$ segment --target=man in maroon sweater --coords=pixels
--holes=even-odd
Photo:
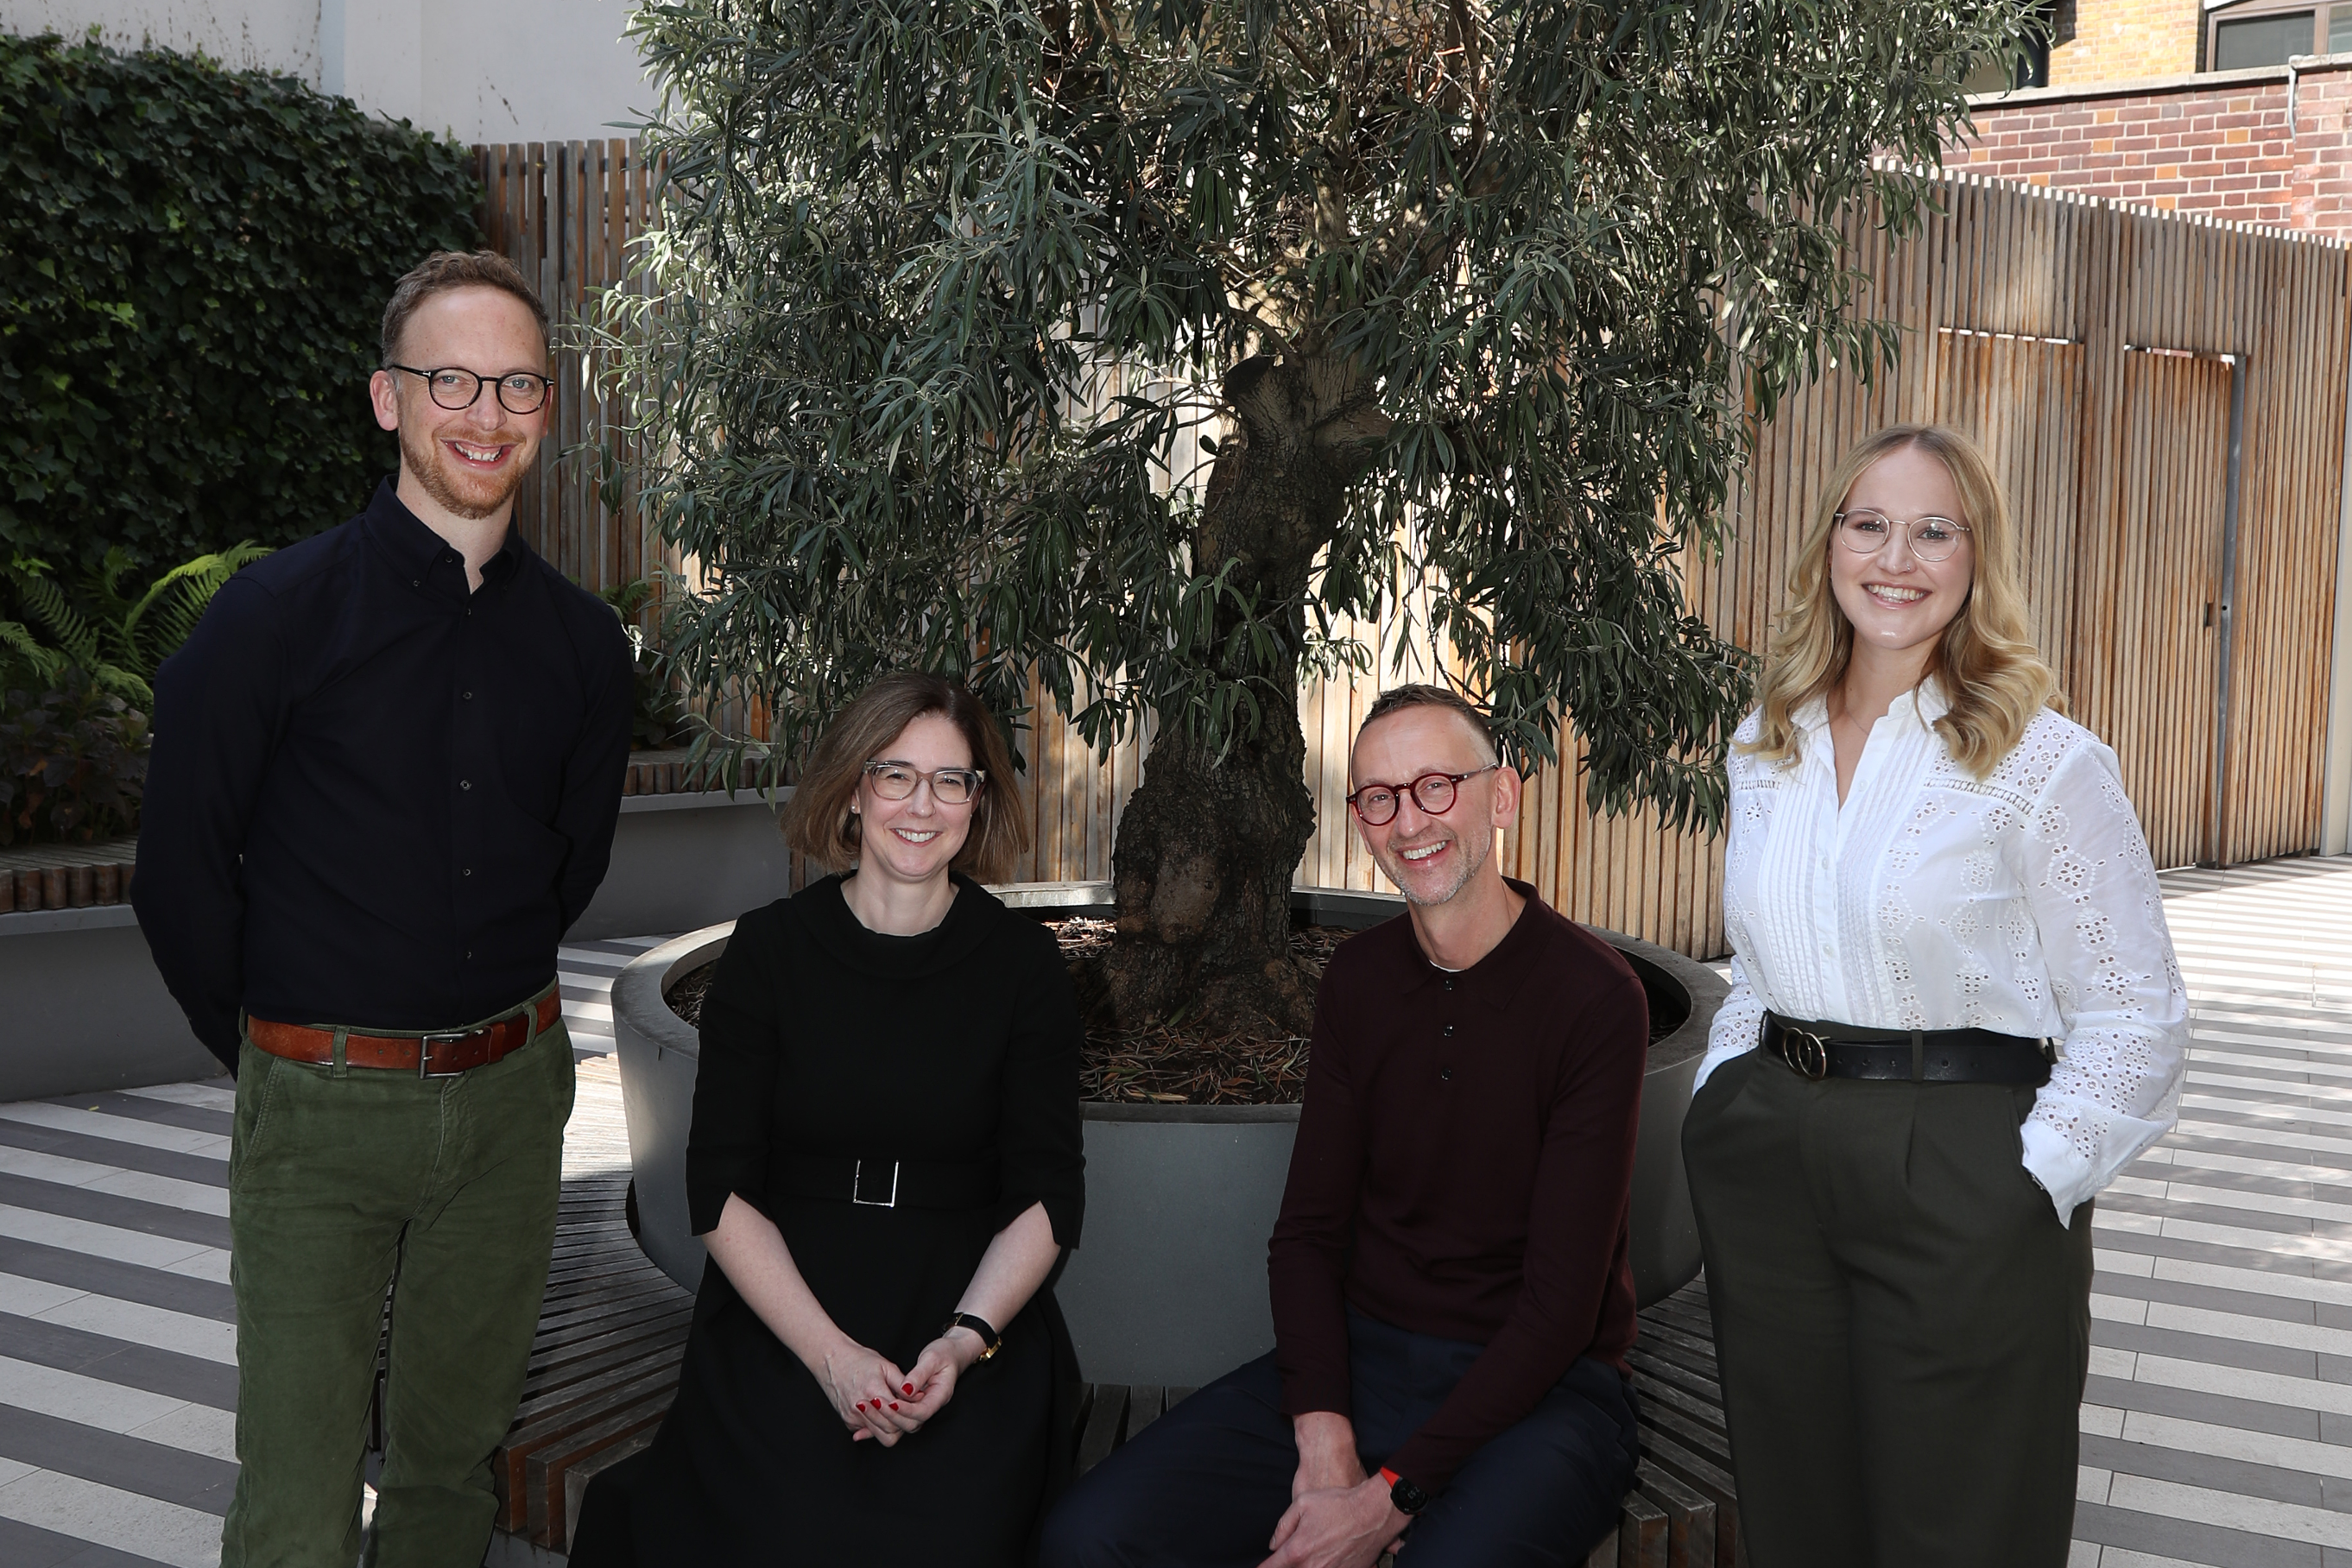
[[[1407,914],[1349,941],[1332,958],[1320,989],[1305,1107],[1269,1260],[1276,1350],[1194,1394],[1099,1466],[1061,1501],[1045,1531],[1046,1568],[1364,1567],[1402,1535],[1404,1568],[1580,1565],[1613,1520],[1638,1458],[1634,1401],[1622,1360],[1636,1329],[1628,1251],[1629,1197],[1648,1029],[1643,986],[1613,948],[1548,908],[1530,886],[1503,879],[1493,854],[1496,832],[1515,820],[1521,788],[1478,710],[1444,689],[1414,686],[1384,692],[1358,732],[1349,803],[1370,852],[1407,899]]]

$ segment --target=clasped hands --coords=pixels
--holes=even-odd
[[[1351,1422],[1333,1412],[1311,1412],[1293,1418],[1300,1461],[1293,1484],[1293,1502],[1279,1521],[1269,1544],[1272,1553],[1260,1568],[1369,1568],[1384,1551],[1394,1550],[1412,1520],[1394,1508],[1387,1483],[1377,1474],[1367,1479],[1354,1443]]]
[[[845,1337],[824,1357],[821,1382],[854,1441],[873,1440],[888,1448],[935,1417],[952,1398],[960,1377],[982,1355],[986,1346],[971,1329],[957,1328],[926,1344],[912,1367],[902,1373],[887,1357]]]

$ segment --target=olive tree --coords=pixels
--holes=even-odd
[[[1748,665],[1683,602],[1679,552],[1719,548],[1729,476],[1780,391],[1832,355],[1866,367],[1892,352],[1893,329],[1856,318],[1836,225],[1855,209],[1914,225],[1943,138],[1965,121],[1964,76],[2023,26],[2031,2],[1935,0],[683,0],[646,6],[632,24],[666,97],[646,134],[667,163],[669,216],[646,248],[651,288],[608,300],[604,329],[638,396],[646,499],[698,573],[667,626],[673,665],[696,689],[758,700],[788,755],[875,674],[908,666],[961,674],[1002,714],[1021,710],[1031,674],[1097,745],[1148,720],[1155,738],[1113,853],[1119,937],[1099,973],[1100,1000],[1129,1023],[1189,1005],[1236,1027],[1301,1029],[1312,988],[1286,956],[1288,884],[1315,824],[1296,704],[1303,675],[1386,658],[1342,633],[1428,583],[1426,620],[1404,635],[1443,641],[1521,763],[1556,756],[1572,732],[1594,808],[1651,807],[1675,827],[1718,819],[1721,753],[1748,695]]]

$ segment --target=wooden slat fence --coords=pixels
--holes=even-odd
[[[1906,328],[1900,365],[1866,384],[1842,366],[1783,401],[1731,497],[1736,540],[1719,560],[1687,562],[1689,600],[1723,636],[1760,651],[1817,486],[1852,443],[1885,424],[1935,419],[1967,430],[1986,447],[2015,506],[2037,633],[2078,718],[2114,745],[2160,864],[2237,861],[2311,850],[2318,842],[2347,358],[2352,353],[2352,271],[2341,242],[2160,214],[1964,176],[1944,181],[1942,211],[1899,246],[1858,213],[1847,226],[1854,264],[1870,279],[1861,307]],[[1587,815],[1573,758],[1532,778],[1519,825],[1505,837],[1505,865],[1571,915],[1702,957],[1722,952],[1720,842],[1664,831],[1644,813],[1609,821]],[[622,277],[621,244],[652,220],[644,171],[625,142],[482,149],[486,229],[570,310],[598,281]],[[1117,819],[1149,748],[1138,738],[1099,759],[1047,712],[1026,747],[1038,843],[1021,880],[1107,878]],[[1381,886],[1341,805],[1349,737],[1381,687],[1430,673],[1425,645],[1401,672],[1389,665],[1394,621],[1357,628],[1381,654],[1376,673],[1305,688],[1299,705],[1319,824],[1298,872],[1303,885]],[[603,508],[578,468],[548,461],[532,504],[533,543],[593,586],[638,574],[651,549],[630,506]],[[566,439],[593,442],[599,406],[584,396]]]

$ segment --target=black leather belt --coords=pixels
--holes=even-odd
[[[958,1163],[828,1156],[793,1156],[779,1162],[771,1173],[775,1189],[791,1196],[845,1202],[860,1206],[888,1208],[964,1209],[982,1207],[996,1202],[1000,1192],[1000,1174],[997,1161]]]
[[[1839,1023],[1790,1020],[1768,1012],[1761,1028],[1761,1047],[1803,1077],[1815,1080],[1831,1078],[1919,1082],[1977,1082],[2042,1086],[2050,1077],[2053,1056],[2049,1042],[1975,1028],[1920,1031],[1875,1029]]]

